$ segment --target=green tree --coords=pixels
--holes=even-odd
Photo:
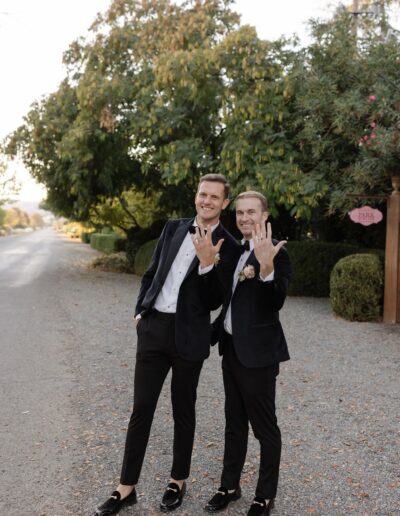
[[[10,197],[18,192],[19,188],[15,173],[11,172],[10,171],[7,160],[7,157],[0,147],[0,206],[9,200]]]
[[[48,193],[46,206],[57,214],[82,220],[87,219],[90,208],[105,196],[110,197],[119,195],[130,182],[133,174],[140,168],[138,163],[131,159],[127,151],[129,143],[118,135],[104,130],[99,126],[99,121],[92,118],[79,105],[75,89],[65,79],[56,92],[40,102],[36,102],[25,118],[25,123],[9,138],[7,149],[10,154],[20,153],[26,166],[37,181],[46,185]]]
[[[4,225],[9,226],[15,228],[25,228],[29,227],[30,223],[29,215],[24,211],[17,207],[13,207],[5,210],[6,214],[5,213]]]
[[[346,10],[339,10],[333,18],[326,22],[311,22],[313,43],[302,51],[302,57],[290,73],[290,80],[295,97],[294,122],[296,128],[294,142],[300,152],[297,163],[303,172],[314,178],[315,183],[323,194],[320,206],[330,213],[345,213],[355,202],[347,194],[376,194],[387,193],[390,188],[390,167],[388,161],[379,161],[370,155],[369,164],[366,156],[366,149],[370,150],[362,139],[365,135],[370,136],[373,128],[371,124],[379,119],[382,126],[382,142],[384,138],[383,125],[387,127],[390,133],[398,131],[395,111],[398,107],[398,82],[399,65],[395,58],[400,54],[400,44],[396,34],[383,39],[379,30],[379,19],[365,21],[361,35],[357,41],[353,31],[353,19]],[[370,100],[379,95],[381,100],[375,103]]]
[[[229,35],[218,49],[220,69],[224,71],[225,81],[222,115],[220,123],[223,128],[223,137],[220,168],[232,181],[236,193],[246,189],[263,189],[269,198],[270,211],[275,214],[279,205],[291,211],[291,215],[302,216],[307,215],[312,207],[316,205],[321,195],[321,191],[314,183],[314,179],[304,173],[299,164],[301,154],[294,144],[292,114],[294,98],[288,72],[297,58],[296,52],[288,46],[292,43],[284,40],[272,42],[259,40],[253,28],[245,27]]]
[[[160,194],[146,195],[133,189],[122,193],[119,198],[104,198],[104,200],[91,208],[90,215],[90,220],[93,225],[110,225],[121,230],[122,232],[127,233],[129,229],[133,226],[140,228],[148,228],[156,219],[163,219],[165,212],[159,203]]]
[[[132,1],[115,1],[104,16],[100,16],[93,26],[89,42],[73,43],[65,56],[69,74],[56,93],[34,106],[26,118],[25,124],[11,138],[7,149],[12,153],[21,152],[26,164],[38,181],[45,183],[49,192],[47,203],[56,213],[83,219],[88,217],[90,209],[107,199],[119,199],[122,193],[134,188],[146,195],[160,195],[159,202],[163,209],[171,211],[177,208],[176,199],[179,194],[181,211],[192,204],[193,190],[200,172],[209,171],[209,159],[204,166],[197,162],[201,154],[198,134],[205,140],[209,139],[208,107],[176,95],[178,103],[175,107],[164,91],[162,82],[170,78],[163,76],[163,58],[169,54],[190,53],[203,46],[208,47],[222,37],[237,18],[229,10],[227,1],[187,2],[179,7],[168,1]],[[174,172],[168,166],[168,149],[174,141],[178,142],[180,155],[186,149],[188,154],[178,160],[175,154]],[[188,171],[187,157],[193,164],[190,174],[181,175],[181,167]]]
[[[0,229],[3,225],[4,227],[4,224],[6,213],[4,209],[0,206]]]
[[[232,1],[208,0],[202,2],[186,1],[179,6],[168,0],[158,1],[141,1],[114,2],[107,13],[99,18],[93,26],[94,41],[84,45],[74,44],[66,55],[66,61],[80,81],[77,89],[81,104],[96,113],[108,131],[122,131],[130,140],[130,153],[141,165],[141,175],[132,185],[147,194],[154,192],[160,195],[159,203],[170,211],[191,209],[194,190],[199,176],[215,168],[218,152],[214,144],[216,137],[215,122],[218,118],[222,81],[214,65],[211,54],[212,49],[236,24],[239,18],[228,8]],[[180,201],[178,208],[176,201],[178,195]]]
[[[179,6],[169,2],[114,2],[109,11],[93,25],[94,41],[84,45],[74,44],[66,55],[66,61],[75,74],[80,105],[95,112],[109,131],[127,132],[131,142],[130,152],[141,165],[141,182],[136,182],[134,187],[147,193],[154,191],[160,193],[160,205],[183,214],[192,210],[192,197],[200,175],[213,170],[224,172],[231,180],[235,193],[244,188],[256,185],[268,191],[272,210],[275,204],[284,204],[298,214],[306,213],[309,206],[315,205],[321,193],[309,185],[311,179],[295,163],[295,150],[289,140],[286,117],[291,100],[285,72],[291,53],[285,49],[285,42],[270,43],[261,41],[253,29],[246,27],[238,29],[238,17],[230,9],[230,1],[207,0],[203,2],[188,1]]]
[[[221,171],[229,177],[234,193],[247,188],[262,189],[267,193],[273,213],[284,210],[297,218],[346,211],[348,193],[381,193],[388,189],[389,165],[382,157],[382,144],[397,161],[398,65],[394,56],[400,55],[398,36],[382,31],[382,18],[361,21],[358,42],[355,37],[353,17],[343,8],[328,22],[310,22],[314,40],[306,49],[299,49],[288,41],[261,41],[252,27],[241,26],[229,0],[188,0],[177,5],[170,0],[114,0],[107,12],[98,16],[87,38],[74,42],[63,57],[69,74],[55,93],[33,106],[23,125],[9,140],[8,151],[12,154],[20,152],[32,175],[48,188],[47,206],[57,213],[81,219],[107,220],[121,228],[150,223],[151,208],[156,219],[172,214],[184,215],[192,212],[193,195],[200,175],[212,171]]]

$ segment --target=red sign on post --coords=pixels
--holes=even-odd
[[[369,206],[364,206],[361,208],[356,208],[349,212],[350,219],[355,223],[359,223],[365,226],[370,226],[368,225],[379,223],[383,219],[383,215],[381,211],[377,209],[372,208]]]

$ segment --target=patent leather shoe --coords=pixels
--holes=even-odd
[[[247,514],[247,516],[258,516],[260,515],[265,516],[269,515],[274,505],[274,503],[275,499],[266,500],[260,497],[255,497],[251,506]]]
[[[226,508],[230,502],[238,500],[241,496],[241,491],[240,486],[232,492],[229,492],[227,488],[221,486],[216,493],[209,501],[205,506],[205,510],[209,512],[216,512],[222,510]]]
[[[160,510],[163,512],[169,512],[174,510],[179,507],[182,503],[183,496],[185,495],[186,489],[186,484],[184,481],[181,490],[176,483],[172,482],[168,484],[168,485],[164,493],[160,506]]]
[[[125,498],[121,499],[121,495],[118,491],[114,491],[111,495],[109,499],[103,504],[96,509],[95,516],[109,516],[118,513],[121,508],[125,506],[129,506],[137,503],[137,497],[135,487],[132,492]]]
[[[214,512],[221,511],[227,507],[229,503],[239,499],[242,495],[240,487],[236,488],[231,494],[226,487],[220,487],[213,497],[209,500],[204,508],[207,512]]]

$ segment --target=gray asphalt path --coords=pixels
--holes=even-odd
[[[0,430],[0,515],[23,516],[46,516],[91,515],[97,504],[105,499],[118,481],[126,428],[131,409],[133,372],[136,338],[132,315],[140,280],[135,276],[100,272],[87,268],[86,264],[97,254],[86,245],[61,238],[50,229],[28,235],[0,239],[0,404],[1,409]],[[278,383],[277,408],[283,439],[282,467],[277,502],[272,515],[400,515],[399,496],[399,376],[400,326],[345,322],[332,316],[328,299],[290,298],[281,314],[293,359],[282,365]],[[223,394],[219,358],[214,349],[203,369],[198,392],[198,422],[191,476],[183,507],[174,513],[178,516],[197,516],[203,513],[202,507],[218,486],[223,445]],[[122,515],[157,516],[159,500],[167,481],[171,460],[172,427],[168,380],[160,398],[138,491],[139,504],[121,511]],[[222,514],[245,515],[253,496],[258,464],[258,443],[251,437],[242,481],[243,497]]]

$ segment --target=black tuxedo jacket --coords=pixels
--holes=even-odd
[[[219,339],[219,351],[222,356],[225,348],[223,325],[227,310],[231,301],[232,329],[233,344],[237,356],[242,365],[249,368],[264,367],[290,359],[284,333],[279,318],[279,312],[285,301],[291,270],[290,260],[286,248],[281,248],[274,260],[274,280],[270,282],[262,282],[259,277],[259,263],[255,257],[254,252],[250,253],[246,265],[253,265],[256,277],[238,282],[232,296],[232,277],[231,282],[230,294],[225,301],[220,315],[214,324],[214,342]]]
[[[224,238],[220,253],[220,261],[208,274],[198,275],[199,259],[195,256],[179,289],[176,312],[175,339],[177,350],[181,357],[188,360],[202,360],[208,357],[210,348],[211,336],[210,311],[217,309],[223,302],[224,294],[231,280],[237,261],[239,245],[220,223],[212,234],[212,240],[215,245],[219,239]],[[135,315],[140,314],[144,318],[153,307],[157,297],[161,290],[171,266],[190,227],[195,219],[179,219],[168,221],[162,232],[149,266],[142,279],[141,286],[136,305]]]

